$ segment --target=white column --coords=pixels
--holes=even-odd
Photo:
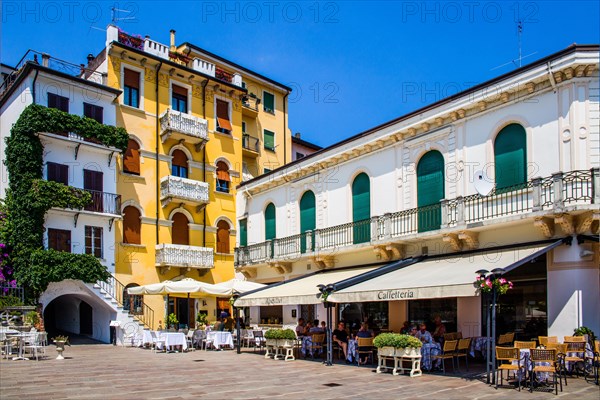
[[[462,332],[463,337],[470,337],[481,336],[482,323],[481,318],[482,318],[481,305],[481,296],[474,296],[472,297],[461,297],[457,298],[457,330]]]

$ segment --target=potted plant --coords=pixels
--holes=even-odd
[[[574,336],[583,336],[586,338],[586,342],[587,342],[593,345],[594,341],[596,337],[594,333],[590,328],[583,326],[580,327],[574,330]]]
[[[419,355],[422,344],[420,340],[410,335],[390,333],[384,333],[379,335],[374,339],[373,344],[378,350],[378,354],[381,356],[396,357]]]
[[[196,318],[196,320],[198,324],[198,328],[203,328],[208,324],[208,320],[207,313],[205,312],[198,312]]]
[[[25,324],[33,326],[35,326],[39,324],[39,317],[36,311],[30,311],[25,314],[24,319]]]
[[[264,333],[265,343],[267,347],[277,347],[277,341],[280,337],[281,333],[281,329],[269,329]]]
[[[179,321],[178,322],[177,316],[173,313],[172,313],[167,316],[166,321],[167,326],[174,329],[177,329]]]
[[[69,341],[69,337],[64,335],[59,335],[51,339],[56,344],[56,349],[58,353],[57,359],[61,360],[65,358],[63,356],[62,354],[66,345],[70,345]]]

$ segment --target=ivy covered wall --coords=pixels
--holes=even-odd
[[[6,221],[3,234],[5,238],[14,277],[19,285],[25,287],[29,301],[35,301],[51,282],[58,282],[64,279],[77,279],[89,283],[108,279],[109,273],[93,255],[68,253],[44,249],[43,243],[45,214],[51,207],[82,209],[92,201],[89,192],[58,183],[43,180],[43,146],[38,136],[39,132],[54,133],[71,132],[98,143],[125,151],[129,138],[125,129],[101,124],[92,119],[66,113],[59,110],[31,104],[22,113],[12,128],[10,136],[6,140],[6,164],[9,176],[9,187],[6,194]]]

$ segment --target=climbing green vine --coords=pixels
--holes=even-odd
[[[129,136],[124,129],[101,124],[90,118],[81,117],[38,105],[29,105],[22,113],[11,129],[11,135],[6,140],[6,164],[9,176],[9,187],[6,194],[6,220],[4,231],[11,263],[17,283],[28,290],[28,300],[33,301],[45,290],[50,282],[56,282],[65,279],[79,279],[89,283],[107,279],[109,274],[96,258],[90,255],[65,253],[52,250],[44,250],[43,243],[45,214],[51,207],[81,209],[91,202],[90,194],[83,190],[74,188],[55,182],[42,180],[43,162],[43,146],[38,136],[38,132],[56,133],[71,132],[104,145],[125,151]]]

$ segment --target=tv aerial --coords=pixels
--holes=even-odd
[[[481,196],[485,196],[489,195],[492,191],[494,187],[494,182],[490,181],[482,169],[474,172],[474,185],[475,189]]]

